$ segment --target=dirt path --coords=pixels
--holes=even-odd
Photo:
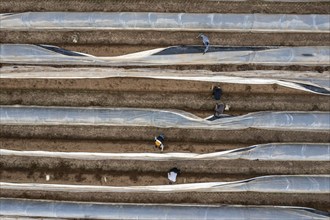
[[[0,148],[15,150],[36,150],[53,151],[76,152],[106,152],[113,153],[146,152],[159,153],[159,151],[153,148],[153,137],[151,137],[149,141],[142,141],[137,140],[133,141],[125,140],[116,141],[108,140],[80,140],[52,139],[26,139],[18,138],[20,139],[0,138]],[[208,153],[244,147],[248,146],[244,144],[211,143],[177,142],[166,141],[166,152],[183,152],[204,153]]]
[[[300,65],[282,66],[266,65],[244,64],[240,65],[234,64],[222,64],[218,65],[181,65],[159,66],[128,66],[130,67],[122,66],[117,66],[120,68],[124,68],[128,70],[141,68],[146,69],[161,69],[171,71],[171,70],[184,71],[188,71],[205,70],[213,72],[229,72],[244,71],[265,70],[288,71],[303,71],[301,72],[315,71],[321,73],[330,71],[330,66],[306,66]],[[59,68],[99,68],[99,66],[92,65],[88,66],[63,65],[58,66],[57,64],[53,66],[48,66],[46,67]],[[20,67],[29,67],[34,65],[24,65],[12,63],[13,64],[0,64],[0,68],[5,67],[11,66]],[[45,67],[47,66],[43,66],[41,62],[39,66]]]
[[[143,12],[147,11],[158,12],[169,12],[204,13],[288,13],[307,14],[311,13],[318,14],[322,14],[329,13],[328,2],[313,2],[312,0],[309,2],[275,2],[260,0],[236,1],[212,1],[190,0],[167,0],[169,1],[153,0],[140,1],[132,0],[124,0],[119,1],[115,0],[111,1],[97,0],[67,0],[63,1],[53,0],[10,0],[12,1],[1,0],[0,12],[3,13],[14,12],[37,11],[72,11],[85,12],[89,11],[112,12]]]
[[[219,86],[223,89],[223,94],[220,101],[230,106],[228,114],[239,115],[257,111],[329,111],[330,107],[328,97],[298,90],[288,88],[276,85],[261,85],[205,82],[178,80],[170,80],[139,78],[113,78],[91,79],[7,79],[3,78],[0,82],[2,89],[0,92],[0,104],[5,105],[28,105],[51,106],[91,106],[114,107],[152,108],[171,109],[178,109],[190,112],[204,118],[213,114],[215,105],[219,101],[214,99],[212,95],[212,87]],[[63,72],[69,73],[73,70],[64,68]],[[11,73],[7,69],[6,72]]]
[[[2,170],[0,174],[1,181],[5,182],[26,183],[32,182],[35,183],[60,184],[70,184],[93,185],[116,186],[131,186],[164,185],[168,185],[167,173],[138,172],[104,171],[90,172],[86,173],[80,172],[68,172],[57,170],[44,170],[31,172],[29,171],[20,171],[16,169],[14,170]],[[228,175],[214,174],[200,173],[198,176],[194,173],[185,173],[179,176],[177,184],[188,183],[217,182],[225,182],[241,180],[242,179],[255,177],[252,175]],[[49,175],[49,181],[46,181],[46,175]]]
[[[184,93],[176,92],[176,93],[164,91],[160,92],[117,92],[85,90],[84,91],[48,90],[17,90],[1,90],[0,95],[0,105],[26,105],[49,106],[70,106],[74,107],[78,106],[85,107],[93,106],[112,107],[148,108],[169,109],[178,109],[193,113],[197,113],[200,117],[206,117],[214,114],[215,103],[222,102],[230,106],[230,109],[224,113],[236,115],[259,111],[330,111],[329,97],[315,94],[303,95],[292,94],[294,95],[282,94],[260,94],[246,93],[222,94],[221,101],[215,100],[212,96],[212,92],[206,93],[199,92],[193,93]]]
[[[130,53],[147,49],[179,45],[201,45],[200,40],[196,38],[199,32],[171,31],[133,31],[118,30],[114,31],[26,31],[0,31],[0,43],[16,43],[39,44],[48,44],[61,46],[67,49],[71,49],[80,52],[84,52],[99,56],[111,56]],[[327,33],[323,34],[317,33],[261,33],[239,32],[204,32],[209,38],[212,45],[245,46],[330,46],[330,40]],[[74,38],[78,43],[73,43]],[[118,47],[121,49],[117,51]]]
[[[325,174],[329,172],[329,168],[326,162],[272,161],[274,162],[260,161],[230,160],[226,161],[175,161],[157,162],[137,161],[89,161],[71,160],[48,158],[38,158],[3,156],[0,160],[1,169],[0,176],[2,182],[26,183],[65,184],[117,186],[168,185],[167,171],[173,167],[177,167],[181,169],[182,173],[177,180],[177,184],[190,183],[213,182],[225,182],[242,180],[264,175],[293,174]],[[64,200],[71,200],[67,196]],[[240,167],[238,171],[236,167]],[[1,191],[7,191],[2,189]]]
[[[245,84],[225,83],[181,80],[161,79],[126,77],[109,77],[111,78],[75,79],[62,79],[56,78],[40,79],[29,79],[1,78],[0,85],[3,90],[27,90],[31,89],[36,90],[55,90],[59,91],[63,90],[67,91],[86,90],[108,92],[161,92],[188,93],[186,94],[194,93],[211,94],[213,86],[220,86],[225,94],[235,93],[258,94],[275,94],[303,95],[308,96],[313,95],[310,93],[273,84]],[[54,68],[45,67],[38,70],[44,73],[48,71],[55,73],[62,72],[74,75],[75,71],[79,71],[81,69],[85,71],[90,69],[79,68]],[[96,75],[105,68],[91,68],[90,72]],[[28,66],[22,67],[21,66],[16,68],[14,66],[11,71],[5,71],[9,74],[20,70],[20,68],[29,68]],[[182,71],[168,70],[181,75],[189,74],[192,71]],[[134,71],[140,71],[138,70],[120,69],[119,73],[124,72],[134,74]],[[317,72],[310,77],[317,77],[318,74],[321,77],[326,77],[328,73],[317,73]],[[201,70],[200,75],[206,73],[210,75],[214,73],[208,71],[202,72]],[[221,73],[221,72],[216,75],[224,75],[231,76],[230,73]],[[264,73],[263,77],[272,78],[272,74],[270,72],[268,77]],[[297,74],[297,72],[283,72],[284,74]],[[298,77],[309,77],[311,76],[302,74]],[[249,77],[258,77],[249,75],[248,72],[244,72]],[[30,67],[32,68],[31,72],[34,72],[34,67]],[[116,69],[111,72],[117,73]],[[198,74],[200,72],[197,71],[194,73]],[[154,69],[150,69],[151,73]]]
[[[290,142],[323,143],[330,142],[329,131],[305,131],[277,130],[255,129],[251,128],[238,130],[214,130],[192,129],[168,128],[125,126],[105,126],[83,125],[6,125],[2,124],[0,137],[9,138],[28,138],[69,139],[80,140],[78,139],[109,140],[149,141],[152,138],[161,133],[165,134],[168,140],[175,142],[183,142],[188,143],[192,142],[238,144],[244,144],[248,145],[277,142]]]
[[[86,174],[90,173],[106,175],[110,173],[124,172],[126,176],[132,175],[136,172],[142,175],[150,175],[147,173],[158,173],[162,176],[168,172],[171,168],[176,167],[181,169],[182,173],[190,174],[194,174],[194,176],[201,177],[205,175],[214,175],[214,178],[219,178],[228,177],[240,179],[241,177],[248,176],[281,175],[314,174],[324,174],[329,173],[329,167],[327,162],[309,161],[270,161],[248,160],[239,159],[235,160],[182,160],[160,161],[126,160],[86,160],[36,157],[8,156],[2,156],[0,159],[0,165],[3,170],[13,170],[22,171],[30,173],[39,172],[48,172],[52,173],[61,172],[62,177],[66,173]],[[122,182],[123,186],[127,182]]]

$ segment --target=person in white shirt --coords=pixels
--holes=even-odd
[[[168,178],[170,182],[168,183],[171,184],[172,184],[176,182],[177,174],[178,176],[181,172],[180,169],[176,168],[175,166],[174,168],[170,169],[168,173]]]
[[[203,54],[203,55],[208,51],[209,45],[209,41],[208,37],[201,33],[198,37],[200,37],[202,40],[205,47]]]

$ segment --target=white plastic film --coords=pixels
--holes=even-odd
[[[330,73],[326,71],[322,73],[307,71],[301,72],[293,71],[259,70],[254,71],[222,72],[213,72],[204,70],[186,71],[167,70],[165,71],[153,68],[137,69],[105,68],[59,68],[35,66],[25,67],[27,66],[3,66],[0,75],[0,79],[76,79],[85,79],[89,78],[94,79],[101,78],[124,77],[179,80],[196,81],[217,82],[239,84],[278,84],[278,85],[323,95],[330,95],[330,81],[328,77]]]
[[[212,121],[206,120],[184,111],[172,110],[145,109],[131,108],[112,108],[82,107],[47,107],[25,106],[0,106],[0,119],[2,124],[31,124],[38,125],[67,124],[77,125],[81,124],[96,125],[138,126],[147,126],[167,128],[175,127],[174,128],[216,129],[244,129],[249,128],[291,130],[329,130],[330,126],[330,112],[257,112],[244,115],[224,118]]]
[[[273,176],[264,176],[240,181],[228,182],[217,182],[195,183],[184,184],[166,185],[133,186],[106,186],[84,185],[51,184],[29,183],[16,183],[0,182],[0,186],[1,190],[5,189],[16,190],[49,191],[72,192],[132,192],[139,193],[143,192],[150,193],[179,192],[253,192],[276,193],[330,193],[330,175],[277,175]]]
[[[330,1],[328,0],[261,0],[259,1],[272,2],[311,2],[309,3],[315,2],[313,3],[318,2],[329,2],[330,4]],[[247,0],[207,0],[210,1],[249,1]]]
[[[235,31],[264,32],[322,32],[329,33],[330,25],[330,16],[326,14],[311,14],[305,15],[283,14],[206,14],[184,13],[164,13],[142,12],[27,12],[15,14],[0,14],[1,30],[96,30],[153,30],[160,31],[164,30],[175,31]]]
[[[0,63],[44,65],[65,65],[88,66],[143,66],[176,65],[208,65],[231,64],[256,64],[282,66],[294,65],[315,66],[325,66],[330,65],[329,57],[330,55],[330,47],[325,46],[303,47],[214,47],[210,47],[208,52],[203,55],[203,46],[181,46],[155,49],[131,54],[113,57],[97,57],[86,54],[65,50],[61,48],[46,45],[12,44],[0,44]]]
[[[253,160],[276,161],[330,161],[330,144],[290,143],[274,143],[270,144],[266,144],[256,145],[244,148],[204,154],[188,153],[106,153],[84,152],[65,152],[43,151],[24,151],[0,149],[0,156],[13,156],[36,157],[61,158],[83,160],[134,160],[157,161],[182,160],[227,160],[240,159]]]
[[[302,220],[317,219],[322,220],[328,219],[328,213],[309,208],[299,207],[257,206],[213,205],[178,205],[174,204],[170,205],[156,204],[124,204],[71,202],[38,200],[6,199],[2,198],[0,201],[0,215],[10,217],[10,216],[29,217],[60,218],[89,219],[128,219],[126,220],[135,219],[183,220],[212,220],[216,219],[220,220],[255,219],[273,220],[278,219],[293,219]]]

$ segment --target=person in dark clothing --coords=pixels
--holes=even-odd
[[[225,105],[222,103],[217,103],[215,107],[215,111],[214,116],[219,117],[222,115],[225,109]]]
[[[214,86],[213,89],[213,95],[215,100],[220,100],[220,99],[222,95],[222,89],[220,87],[216,86]]]
[[[213,115],[205,119],[211,121],[212,121],[222,118],[233,117],[233,116],[228,114],[224,114],[225,109],[227,111],[228,111],[230,107],[229,105],[226,105],[222,103],[217,103],[214,110],[214,115]]]

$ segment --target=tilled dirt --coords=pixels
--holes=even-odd
[[[45,44],[57,45],[80,52],[88,53],[99,56],[112,56],[131,53],[146,49],[180,45],[202,45],[202,42],[196,38],[200,32],[186,31],[142,31],[136,30],[132,31],[126,30],[120,30],[84,31],[0,31],[0,43],[7,43]],[[330,46],[330,40],[328,33],[262,33],[240,32],[204,32],[209,37],[211,45],[252,46]]]
[[[318,143],[326,143],[330,142],[329,132],[325,130],[323,131],[276,130],[258,129],[251,128],[238,130],[216,130],[169,128],[164,128],[140,126],[113,126],[79,125],[9,125],[2,124],[0,137],[7,138],[36,138],[59,139],[65,139],[80,140],[85,139],[104,140],[148,141],[160,134],[165,134],[168,140],[175,142],[181,142],[185,143],[190,142],[209,143],[244,144],[248,145],[277,142],[295,142]]]
[[[81,152],[126,153],[140,152],[159,153],[159,150],[154,149],[152,136],[149,141],[133,140],[135,141],[121,140],[116,141],[112,140],[95,140],[87,139],[83,140],[77,139],[73,140],[65,139],[43,139],[21,138],[0,138],[0,148],[4,149],[19,150],[38,150],[51,151],[74,152]],[[224,143],[223,142],[217,143],[195,142],[178,142],[166,141],[165,152],[182,152],[205,153],[209,153],[239,148],[248,146],[246,144]]]
[[[171,80],[134,78],[122,78],[86,79],[1,79],[0,83],[2,89],[0,92],[0,104],[5,105],[27,105],[50,106],[91,106],[114,107],[154,108],[169,109],[178,109],[190,112],[204,118],[214,114],[215,103],[222,102],[230,106],[230,109],[224,113],[235,115],[258,111],[330,111],[330,105],[328,97],[298,90],[288,88],[276,85],[252,85],[225,83]],[[211,89],[215,86],[221,86],[223,93],[220,101],[213,98]]]
[[[219,65],[178,65],[156,66],[142,66],[142,68],[152,69],[150,68],[162,69],[172,71],[170,70],[186,71],[205,70],[215,72],[226,72],[233,71],[231,72],[242,71],[265,70],[290,71],[304,71],[306,72],[311,71],[315,71],[321,73],[330,71],[330,66],[301,66],[297,65],[283,66],[265,65],[245,64],[238,65],[236,64],[221,64]],[[94,68],[98,68],[101,66],[90,65],[86,66],[86,65],[82,66],[74,65],[55,65],[47,67],[58,68],[82,68],[87,67]],[[5,67],[11,66],[20,67],[29,67],[33,65],[25,65],[13,63],[9,64],[0,64],[0,68]],[[141,68],[141,66],[129,66],[131,67],[123,66],[117,66],[124,68],[128,70]],[[41,63],[38,65],[45,67],[47,66]]]
[[[138,172],[108,171],[109,172],[100,171],[84,173],[80,172],[70,172],[58,170],[24,171],[20,171],[16,168],[15,170],[2,170],[0,174],[1,181],[5,182],[26,183],[32,182],[35,183],[60,184],[72,184],[114,186],[137,186],[160,185],[168,185],[169,181],[167,178],[167,173]],[[177,180],[177,184],[190,183],[217,182],[224,182],[235,181],[255,177],[252,175],[228,175],[201,173],[198,175],[195,173],[183,173]],[[46,180],[46,175],[49,175],[49,181]]]
[[[33,11],[64,11],[89,12],[93,11],[104,12],[169,12],[202,13],[262,13],[311,14],[326,14],[330,11],[328,2],[320,2],[316,1],[304,2],[285,2],[276,1],[276,2],[260,0],[234,1],[212,1],[190,0],[169,0],[165,1],[157,0],[119,0],[106,1],[102,0],[24,0],[10,0],[12,1],[0,0],[0,13],[3,13]]]
[[[329,172],[329,168],[326,162],[273,161],[275,162],[259,161],[231,160],[227,161],[189,161],[173,162],[119,161],[86,161],[45,158],[11,157],[3,156],[1,160],[1,181],[9,182],[24,183],[32,182],[39,183],[77,184],[123,186],[169,184],[165,173],[173,166],[181,167],[182,173],[177,179],[177,183],[220,181],[235,181],[265,174],[300,174],[324,174]],[[240,193],[199,193],[195,192],[183,193],[73,193],[14,190],[1,189],[0,195],[4,197],[44,199],[105,202],[169,203],[230,204],[255,205],[284,205],[305,206],[322,210],[329,210],[328,194],[256,193],[252,192]],[[46,175],[49,175],[50,180],[46,182]]]
[[[56,176],[63,176],[67,173],[86,174],[90,173],[106,175],[113,173],[120,172],[125,176],[133,176],[137,174],[142,176],[146,176],[150,173],[159,173],[158,176],[164,176],[171,168],[176,167],[180,169],[182,173],[193,174],[201,179],[205,175],[207,177],[213,176],[214,179],[228,177],[238,180],[253,176],[275,175],[318,174],[325,174],[329,172],[330,168],[326,162],[318,161],[272,161],[250,160],[236,159],[238,160],[182,160],[160,161],[121,160],[86,160],[36,157],[10,156],[3,156],[0,158],[2,170],[20,170],[32,174],[35,172],[47,172],[54,173],[59,172],[62,174]],[[130,183],[121,182],[122,186]]]
[[[28,89],[38,90],[77,91],[75,90],[94,91],[101,91],[110,93],[115,92],[162,92],[185,93],[193,93],[212,94],[212,88],[215,86],[220,86],[224,94],[224,95],[234,93],[257,94],[293,94],[308,96],[318,96],[307,92],[277,85],[275,84],[244,84],[224,83],[212,82],[194,81],[182,80],[160,79],[125,77],[111,77],[109,78],[96,78],[90,79],[86,78],[72,79],[63,79],[53,78],[43,79],[37,78],[33,79],[25,78],[1,78],[0,85],[3,90],[30,90]],[[76,68],[42,68],[40,72],[54,71],[63,72],[74,75]],[[92,70],[90,72],[96,75],[105,68],[90,69]],[[13,67],[11,71],[6,71],[7,74],[18,72],[21,67],[15,68]],[[180,72],[183,76],[191,71]],[[296,74],[296,72],[285,72],[285,74]],[[129,73],[133,71],[132,75],[134,75],[134,70],[125,70]],[[319,73],[320,76],[327,76],[326,73]],[[271,72],[268,78],[272,78]],[[30,69],[27,65],[25,68]],[[34,66],[31,71],[33,73]],[[112,72],[116,73],[116,69]],[[200,75],[204,75],[202,71]],[[223,73],[216,73],[220,75]],[[198,74],[197,70],[195,73]]]
[[[62,192],[40,191],[16,190],[12,190],[2,189],[0,192],[0,197],[16,198],[39,199],[73,201],[115,202],[122,203],[159,203],[202,204],[220,204],[261,205],[284,206],[298,206],[314,208],[319,210],[328,211],[330,206],[329,198],[330,194],[313,194],[305,193],[307,194],[287,193],[266,193],[244,192],[216,193],[189,192],[171,193],[86,193]]]
[[[207,117],[214,114],[215,103],[222,102],[230,106],[229,110],[224,113],[234,115],[260,111],[330,111],[330,102],[328,97],[314,94],[305,95],[271,94],[259,94],[247,93],[225,94],[221,96],[221,101],[215,100],[212,96],[212,92],[206,93],[199,92],[193,93],[176,93],[164,91],[160,92],[122,92],[96,91],[86,90],[82,91],[50,90],[1,90],[0,95],[0,105],[26,105],[49,106],[68,106],[75,107],[79,106],[83,107],[96,106],[121,108],[119,107],[142,108],[177,109],[187,111],[196,114],[201,117]]]
[[[142,66],[142,68],[152,69],[162,69],[171,71],[172,70],[184,71],[205,70],[215,72],[226,72],[233,71],[231,72],[242,71],[265,70],[290,71],[315,71],[321,73],[330,71],[330,66],[304,66],[298,65],[282,66],[266,65],[244,64],[221,64],[219,65],[172,65],[162,66]],[[76,65],[52,65],[47,67],[58,68],[82,68],[87,67],[94,68],[98,68],[101,66],[90,65],[86,66],[86,65],[82,66]],[[13,63],[9,63],[7,64],[0,64],[0,68],[12,66],[17,67],[30,67],[34,65],[25,65]],[[117,66],[124,68],[128,70],[141,68],[141,66]],[[46,65],[43,65],[43,63],[39,63],[40,66],[46,67]]]

